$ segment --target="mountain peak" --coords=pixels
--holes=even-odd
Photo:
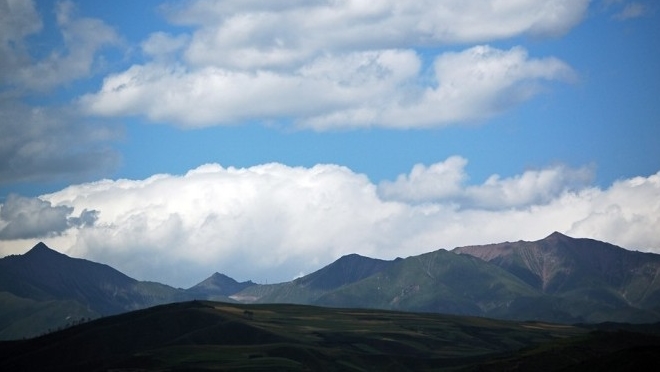
[[[383,270],[391,265],[393,261],[388,261],[366,257],[358,254],[349,254],[341,257],[334,262],[312,273],[301,278],[296,279],[297,282],[304,285],[308,285],[313,288],[326,290],[336,288],[365,278]]]
[[[50,249],[45,243],[41,242],[37,243],[31,250],[41,250],[46,249],[50,250]]]
[[[56,251],[47,246],[44,242],[39,242],[31,249],[27,252],[26,251],[25,256],[46,255],[63,255],[63,254]]]
[[[250,286],[255,285],[252,281],[243,282],[239,283],[234,279],[224,274],[217,272],[215,273],[203,281],[188,289],[187,291],[194,294],[199,293],[228,296],[236,293]]]
[[[563,240],[568,239],[572,239],[572,238],[559,232],[555,231],[553,233],[549,235],[545,238],[542,240],[556,240],[561,239]]]
[[[210,279],[225,279],[233,282],[237,282],[234,279],[224,274],[217,272],[213,273],[210,278],[207,278],[207,280]]]

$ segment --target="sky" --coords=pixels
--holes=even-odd
[[[631,250],[660,253],[660,4],[650,0],[338,0],[58,1],[0,0],[0,256],[24,253],[40,241],[65,254],[108,264],[132,277],[187,288],[219,271],[238,280],[272,284],[308,274],[351,252],[385,260],[467,245],[541,239],[556,230],[571,236],[603,240]]]

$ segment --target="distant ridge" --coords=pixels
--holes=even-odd
[[[197,295],[207,299],[212,299],[218,296],[225,297],[225,298],[233,294],[241,291],[248,287],[257,285],[251,281],[242,282],[240,283],[233,279],[223,274],[217,272],[208,278],[192,287],[186,290],[186,292],[193,296]]]
[[[0,303],[4,304],[0,310],[0,339],[31,336],[64,326],[75,321],[120,313],[170,302],[185,300],[190,298],[179,290],[159,283],[137,281],[107,265],[67,256],[52,249],[40,242],[23,255],[13,255],[0,259]]]
[[[138,282],[107,265],[97,263],[82,259],[72,258],[49,248],[43,243],[38,243],[33,248],[23,255],[10,256],[0,260],[0,291],[6,291],[22,297],[38,300],[52,300],[65,299],[79,301],[89,301],[91,309],[101,314],[112,314],[126,310],[128,299],[115,290],[124,289]],[[109,293],[113,293],[113,296],[104,296]]]
[[[455,248],[452,252],[474,256],[502,268],[544,294],[556,296],[563,300],[568,298],[581,299],[582,306],[589,308],[593,311],[590,321],[600,321],[613,320],[640,322],[658,320],[660,305],[660,255],[627,250],[609,243],[583,238],[574,238],[555,232],[542,240],[531,242],[504,243]]]
[[[295,303],[337,307],[372,308],[471,315],[517,320],[535,320],[568,323],[617,321],[621,322],[640,323],[660,321],[660,279],[660,255],[629,251],[611,244],[589,239],[575,239],[555,231],[544,239],[530,242],[522,241],[457,248],[451,251],[441,250],[394,261],[382,261],[375,265],[374,259],[353,255],[343,257],[316,272],[287,283],[252,286],[230,297],[243,302],[268,303]]]
[[[158,283],[137,281],[106,265],[66,256],[40,243],[24,254],[0,258],[0,339],[28,337],[64,326],[77,319],[88,319],[168,303],[192,299],[231,302],[304,304],[340,308],[366,308],[465,315],[514,320],[529,320],[564,323],[586,323],[609,322],[645,323],[660,322],[660,263],[660,255],[629,251],[611,244],[591,239],[574,238],[555,232],[541,240],[510,242],[456,248],[451,251],[441,250],[390,261],[349,254],[312,273],[288,282],[266,285],[238,281],[218,272],[189,289],[177,289]]]
[[[652,287],[655,276],[660,268],[660,255],[626,250],[611,244],[591,239],[573,238],[556,232],[543,239],[535,242],[504,243],[455,248],[453,252],[461,254],[468,254],[494,264],[505,269],[536,288],[540,289],[545,293],[560,293],[573,290],[576,285],[591,285],[595,284],[613,286],[620,289],[631,283],[632,280],[642,280],[646,278],[646,287],[643,291],[647,296],[659,288]],[[630,297],[629,300],[637,303],[644,300],[641,293],[636,297]]]
[[[355,254],[350,254],[341,257],[332,263],[315,272],[297,279],[293,281],[299,285],[308,286],[315,289],[328,290],[335,289],[347,284],[355,282],[368,277],[384,270],[392,265],[393,261],[389,261],[371,258]]]

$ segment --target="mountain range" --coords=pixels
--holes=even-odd
[[[106,265],[66,256],[40,243],[23,255],[14,255],[0,259],[0,340],[31,337],[87,320],[163,304],[195,299],[219,301],[227,303],[288,303],[340,308],[363,308],[476,316],[512,320],[529,320],[571,324],[609,322],[647,323],[660,321],[660,255],[631,251],[597,240],[572,238],[556,232],[541,240],[532,242],[520,241],[433,251],[425,254],[392,260],[382,260],[353,254],[344,256],[315,272],[289,282],[266,285],[237,281],[218,272],[189,289],[178,289],[162,284],[135,280]]]

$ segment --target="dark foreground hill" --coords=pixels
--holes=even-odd
[[[656,354],[660,349],[660,338],[656,332],[659,326],[647,326],[644,333],[632,327],[610,324],[601,329],[532,322],[510,322],[470,317],[355,309],[335,309],[297,305],[249,305],[194,301],[155,307],[100,319],[34,339],[23,341],[0,342],[0,369],[4,371],[67,371],[74,370],[97,371],[146,371],[151,370],[194,371],[339,371],[522,370],[629,370],[642,366],[647,370],[660,367]]]

